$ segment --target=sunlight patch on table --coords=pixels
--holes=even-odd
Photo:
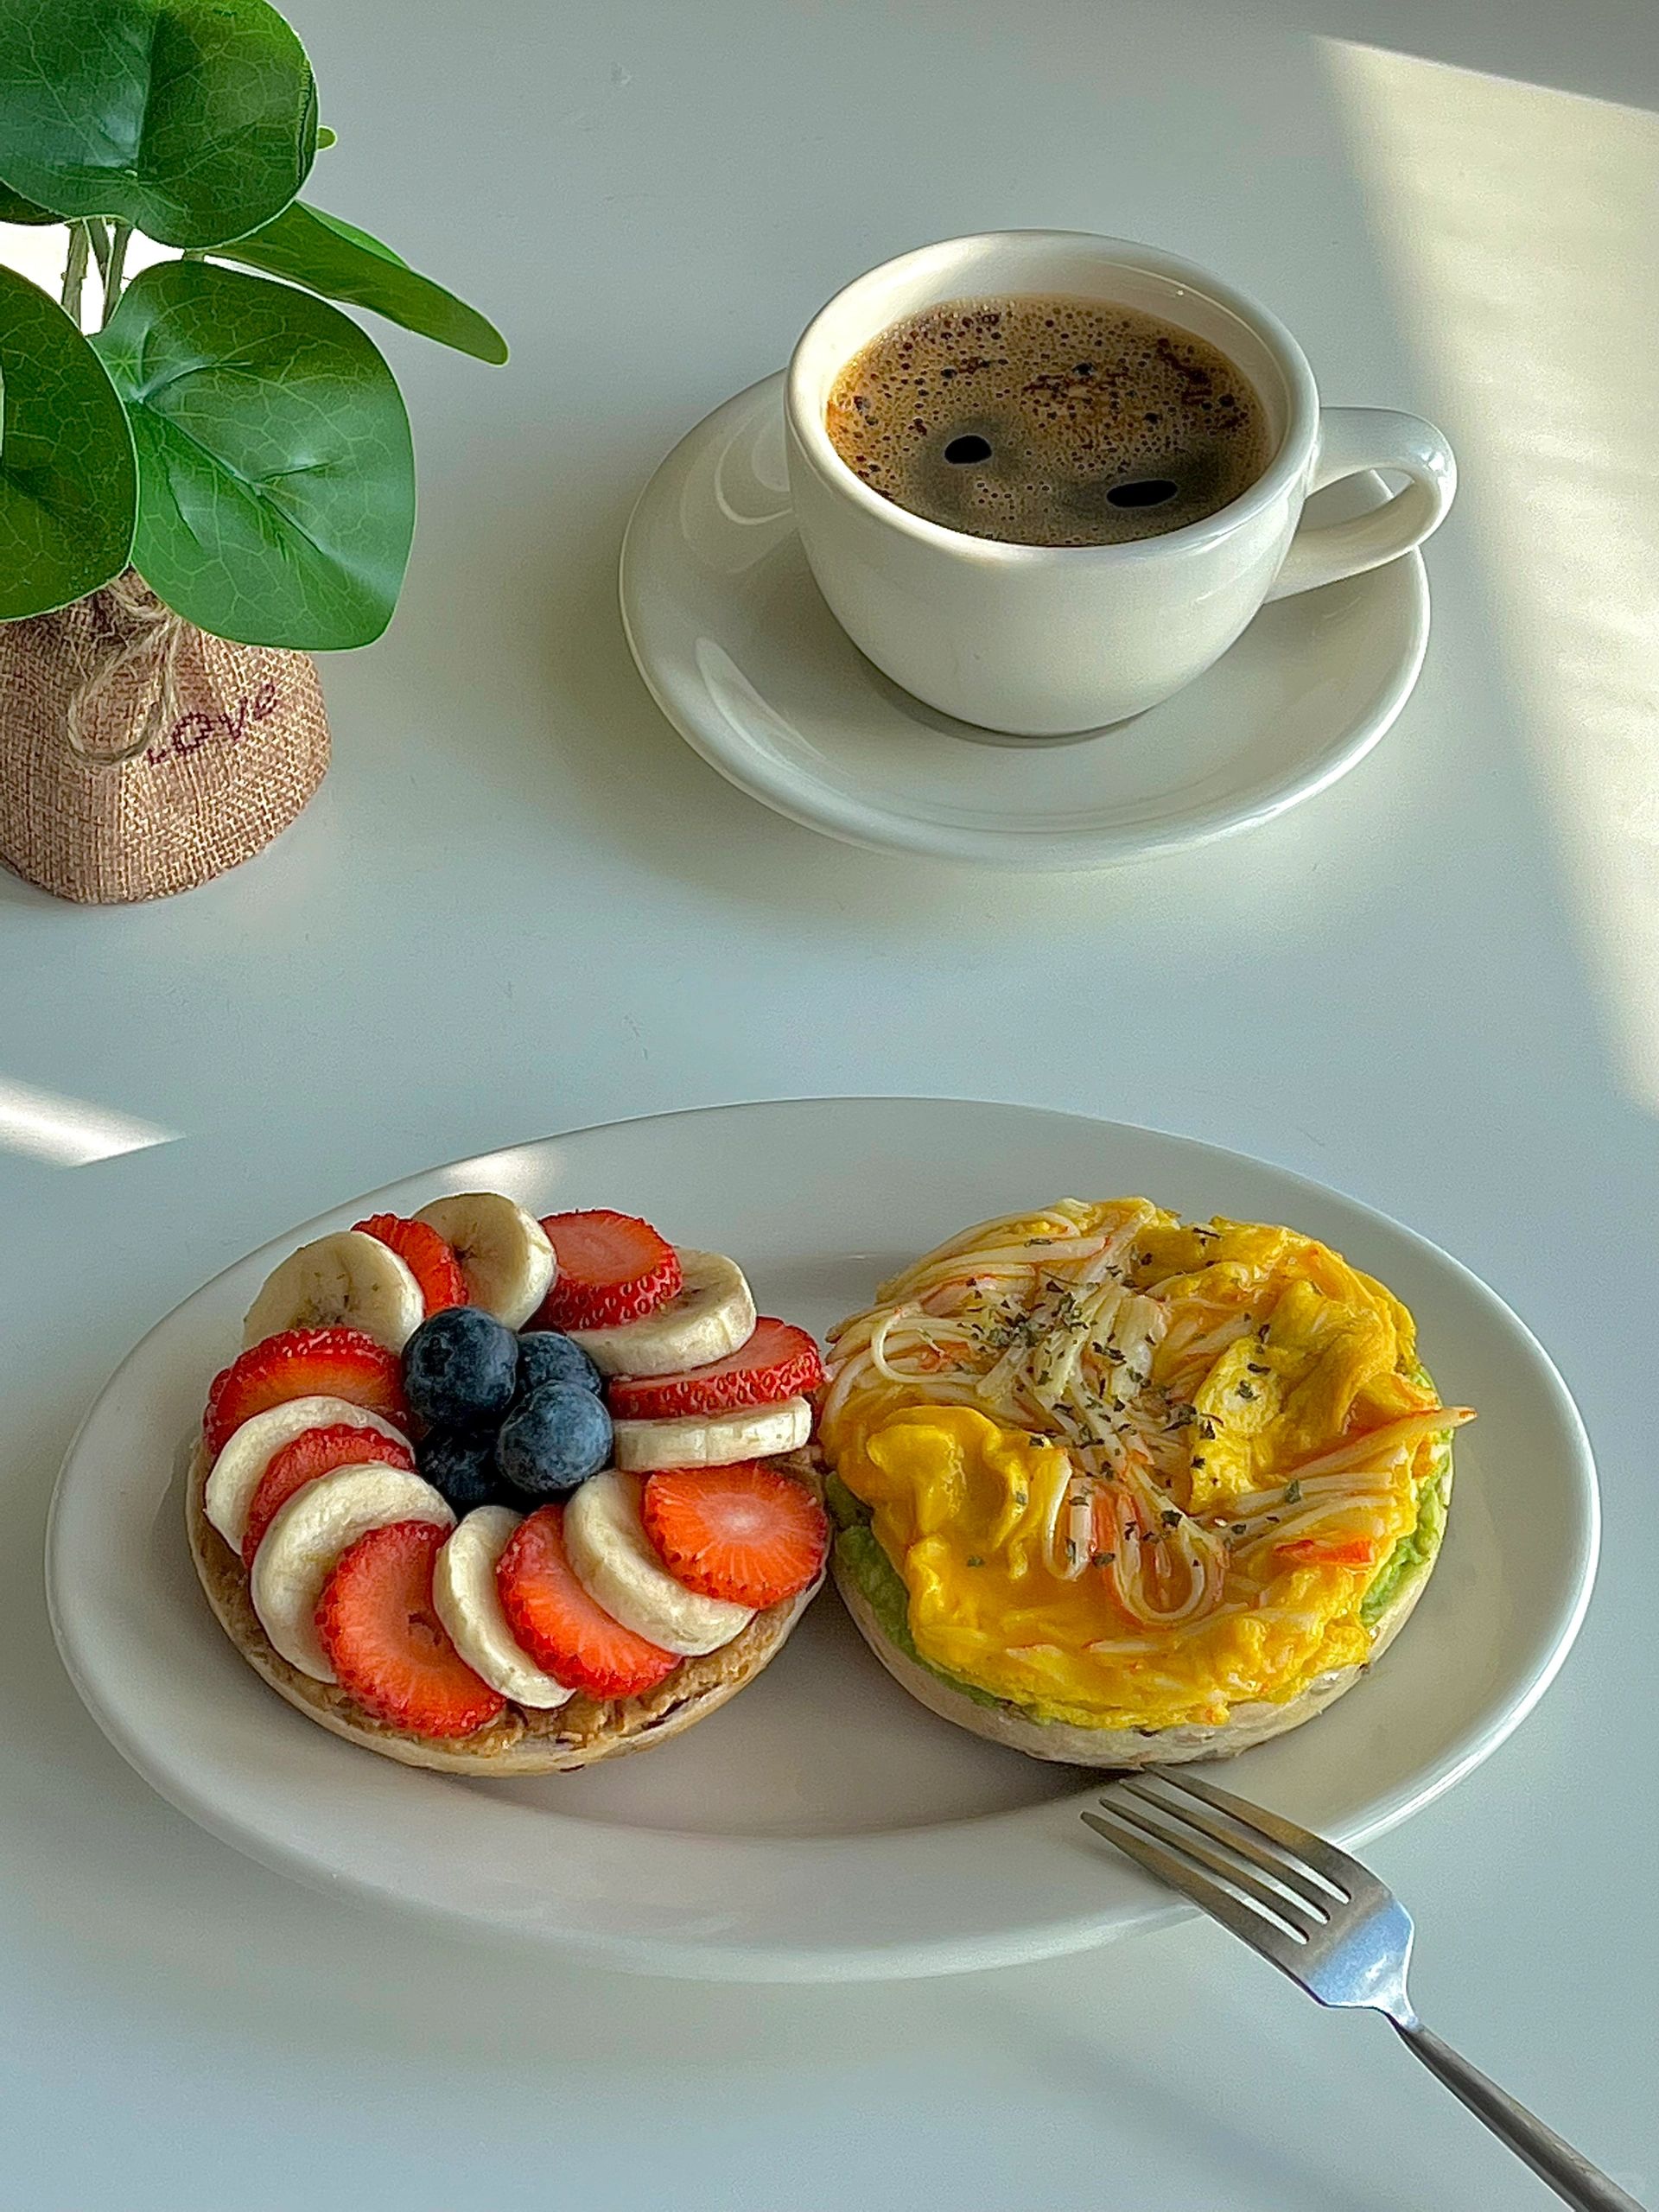
[[[63,1167],[77,1166],[176,1141],[180,1134],[90,1103],[0,1078],[0,1148]]]
[[[1353,162],[1408,332],[1446,397],[1467,505],[1486,563],[1505,661],[1523,703],[1537,766],[1561,837],[1577,917],[1628,1084],[1646,1105],[1659,1109],[1659,341],[1652,311],[1659,289],[1659,115],[1339,40],[1321,41]]]

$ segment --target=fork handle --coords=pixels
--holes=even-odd
[[[1421,2022],[1391,2021],[1414,2055],[1576,2212],[1644,2212],[1637,2201],[1578,2152]]]

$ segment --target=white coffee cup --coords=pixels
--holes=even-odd
[[[946,714],[997,732],[1048,737],[1107,726],[1157,704],[1212,664],[1267,601],[1377,567],[1421,544],[1444,518],[1455,491],[1454,458],[1442,433],[1415,416],[1386,410],[1321,406],[1308,362],[1288,331],[1263,308],[1204,269],[1154,248],[1081,232],[1023,231],[979,234],[926,246],[882,264],[851,283],[817,314],[795,347],[785,381],[787,467],[795,520],[816,580],[840,625],[869,659],[912,694]],[[1270,418],[1274,457],[1245,493],[1209,518],[1158,536],[1120,544],[1045,548],[971,537],[918,517],[874,491],[840,458],[826,428],[826,403],[837,374],[867,342],[899,320],[950,300],[1048,293],[1103,299],[1152,313],[1213,343],[1246,374]],[[1342,477],[1372,468],[1410,480],[1383,505],[1350,520],[1303,523],[1306,495]]]

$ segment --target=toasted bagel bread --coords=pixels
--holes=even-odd
[[[207,1467],[205,1453],[197,1449],[186,1484],[186,1516],[191,1552],[204,1592],[218,1620],[245,1659],[281,1697],[337,1736],[405,1764],[455,1775],[510,1777],[570,1770],[666,1740],[715,1710],[760,1674],[781,1647],[818,1586],[756,1615],[732,1642],[712,1653],[683,1660],[658,1688],[640,1696],[607,1700],[578,1693],[559,1708],[540,1711],[509,1704],[502,1716],[467,1738],[438,1741],[399,1730],[375,1718],[336,1683],[324,1683],[301,1672],[275,1650],[255,1613],[242,1560],[207,1518],[203,1501]],[[821,1494],[823,1469],[810,1445],[773,1463]]]

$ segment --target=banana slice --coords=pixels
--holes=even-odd
[[[268,1278],[245,1317],[243,1342],[245,1348],[287,1329],[343,1325],[358,1328],[392,1351],[399,1351],[424,1317],[424,1302],[415,1276],[402,1258],[367,1232],[349,1230],[325,1236],[292,1253]]]
[[[518,1204],[498,1193],[480,1192],[455,1195],[434,1201],[414,1217],[431,1227],[454,1248],[465,1276],[470,1301],[489,1312],[509,1328],[518,1329],[532,1317],[555,1281],[556,1270],[553,1248],[537,1221]]]
[[[534,1664],[513,1637],[499,1599],[495,1572],[500,1555],[521,1517],[509,1508],[493,1504],[470,1511],[440,1550],[434,1568],[434,1606],[461,1656],[488,1685],[521,1706],[546,1710],[563,1705],[574,1692]]]
[[[734,1262],[720,1255],[677,1247],[683,1279],[682,1291],[652,1313],[638,1320],[604,1328],[569,1332],[575,1342],[586,1350],[603,1374],[646,1376],[676,1373],[716,1360],[741,1349],[753,1332],[757,1313],[748,1284]]]
[[[720,1465],[791,1452],[806,1444],[811,1433],[812,1409],[805,1397],[794,1397],[778,1403],[709,1418],[688,1417],[652,1420],[616,1420],[613,1424],[613,1457],[618,1468],[634,1471]]]
[[[753,1616],[748,1608],[687,1590],[666,1568],[645,1531],[640,1515],[641,1478],[608,1470],[588,1479],[566,1503],[563,1525],[571,1566],[589,1595],[618,1622],[664,1649],[685,1656],[708,1653],[730,1642]]]
[[[325,1583],[341,1555],[359,1537],[378,1527],[405,1520],[428,1522],[447,1529],[454,1526],[454,1515],[439,1492],[416,1473],[378,1464],[340,1468],[305,1484],[276,1513],[256,1554],[250,1586],[254,1609],[273,1647],[302,1673],[325,1683],[337,1679],[316,1632],[315,1614]]]
[[[368,1428],[391,1440],[407,1444],[409,1440],[394,1425],[375,1413],[337,1397],[316,1395],[286,1402],[251,1417],[232,1432],[214,1462],[205,1487],[204,1507],[207,1518],[235,1550],[240,1552],[250,1503],[275,1452],[306,1430],[338,1425]]]

